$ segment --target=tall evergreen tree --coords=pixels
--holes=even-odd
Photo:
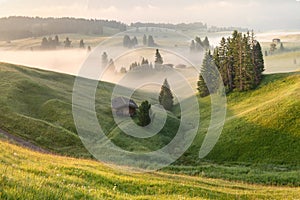
[[[152,35],[149,35],[148,38],[148,47],[153,47],[157,45],[155,43]]]
[[[159,49],[156,49],[155,60],[155,64],[157,64],[162,65],[163,63],[163,59],[159,51]]]
[[[213,56],[210,51],[209,51],[205,53],[205,56],[203,60],[202,67],[200,71],[199,79],[197,84],[200,97],[204,97],[210,95],[208,94],[217,92],[219,86],[219,80],[220,80],[218,72],[214,63]],[[205,80],[204,78],[205,76]]]
[[[108,56],[106,52],[103,52],[103,53],[101,57],[102,61],[102,65],[105,66],[108,64]]]
[[[81,48],[85,48],[85,44],[82,38],[80,41],[79,47]]]
[[[210,48],[210,43],[207,36],[206,36],[202,43],[204,48],[207,50]]]
[[[144,127],[150,124],[151,122],[150,114],[151,104],[150,105],[148,101],[143,101],[139,107],[138,110],[137,114],[138,116],[138,121],[139,119],[138,125]]]
[[[174,98],[170,88],[170,86],[167,80],[168,79],[165,79],[163,85],[162,85],[159,97],[159,101],[160,105],[161,105],[167,110],[171,111],[171,110],[173,106],[173,98]]]
[[[147,37],[144,33],[143,38],[143,45],[146,46],[147,44]]]
[[[262,73],[263,73],[265,69],[264,68],[264,60],[262,51],[261,46],[259,42],[256,42],[256,43],[253,48],[254,56],[254,65],[256,66],[255,77],[256,75],[255,80],[255,84],[258,85],[262,79]]]
[[[132,46],[134,46],[138,45],[138,41],[136,36],[134,36],[131,42],[132,44]]]
[[[193,52],[196,50],[196,45],[194,40],[192,40],[191,43],[190,47],[190,51]]]
[[[132,47],[132,43],[130,37],[127,35],[125,35],[123,39],[123,45],[124,47],[131,48]]]
[[[71,40],[67,37],[65,41],[64,40],[65,48],[70,48],[71,46],[72,41],[69,41]]]

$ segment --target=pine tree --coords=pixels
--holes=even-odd
[[[193,40],[191,41],[190,50],[192,52],[194,52],[196,49],[195,41]]]
[[[281,43],[280,46],[280,50],[282,53],[285,49],[283,45],[283,43]]]
[[[210,43],[207,36],[206,36],[202,43],[204,48],[207,50],[210,48]]]
[[[138,116],[138,121],[139,119],[138,125],[144,127],[150,124],[151,122],[150,114],[151,104],[150,105],[148,101],[143,101],[139,107],[138,110],[137,114]]]
[[[83,39],[81,39],[80,42],[79,47],[81,48],[85,48],[85,45]]]
[[[256,74],[256,83],[255,81],[256,86],[259,84],[262,79],[262,73],[263,73],[265,69],[264,68],[264,60],[262,51],[261,46],[259,42],[256,42],[256,43],[253,48],[254,56],[254,64],[256,67],[255,76]]]
[[[127,35],[125,35],[123,39],[123,46],[129,48],[133,47],[132,46],[130,37]]]
[[[48,39],[45,37],[43,37],[42,41],[41,46],[43,49],[47,49],[48,47]]]
[[[71,46],[72,41],[70,41],[68,37],[67,37],[64,43],[65,44],[65,48],[70,48]]]
[[[138,45],[138,41],[135,35],[134,37],[131,41],[133,47],[134,46]]]
[[[155,64],[162,65],[163,63],[163,59],[159,51],[159,49],[156,49],[155,62]]]
[[[215,93],[219,87],[219,83],[220,79],[218,76],[218,72],[214,63],[213,56],[212,56],[210,51],[209,51],[205,53],[205,56],[203,60],[202,67],[200,71],[199,79],[197,84],[200,97],[204,97],[209,95],[211,93]],[[205,76],[205,80],[204,78]]]
[[[149,35],[148,38],[148,47],[153,47],[157,45],[155,43],[152,35]]]
[[[143,40],[143,45],[146,46],[147,44],[147,37],[144,33]]]
[[[196,50],[199,51],[203,50],[203,44],[200,37],[196,37],[195,39],[196,45]]]
[[[108,56],[106,52],[103,52],[102,57],[101,55],[102,59],[102,63],[103,67],[107,65],[108,63]]]
[[[161,105],[167,110],[171,111],[174,101],[173,103],[173,98],[174,98],[172,93],[168,82],[166,78],[161,88],[160,94],[159,97],[159,101],[160,105]]]
[[[55,45],[58,46],[60,45],[59,38],[56,34],[54,41],[55,39]]]

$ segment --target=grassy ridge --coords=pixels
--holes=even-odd
[[[198,177],[192,177],[181,175],[173,175],[162,173],[133,174],[114,171],[102,164],[92,161],[42,154],[30,151],[2,141],[0,141],[0,198],[3,199],[128,199],[132,200],[137,199],[297,199],[300,195],[300,189],[288,187],[275,187],[245,184],[214,179],[210,179]]]

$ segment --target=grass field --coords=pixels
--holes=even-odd
[[[205,177],[211,177],[265,184],[300,186],[300,162],[299,157],[300,147],[299,116],[300,110],[299,91],[300,77],[299,73],[267,75],[257,90],[243,93],[233,93],[228,96],[228,112],[225,125],[220,139],[211,153],[203,160],[199,160],[198,156],[200,147],[207,130],[210,119],[210,98],[199,99],[201,114],[201,125],[193,144],[189,149],[172,167],[164,170],[186,174],[197,175],[201,174]],[[71,100],[74,80],[73,76],[8,64],[0,63],[0,88],[1,92],[0,101],[0,128],[18,136],[52,152],[75,157],[91,158],[91,156],[83,146],[79,138],[73,121]],[[180,117],[178,106],[173,109],[174,116],[169,115],[170,121],[160,135],[154,137],[147,141],[130,137],[116,128],[110,110],[110,95],[114,85],[107,83],[101,83],[96,94],[96,109],[99,121],[103,122],[102,126],[115,144],[132,151],[139,150],[149,151],[167,144],[173,135],[179,122],[175,117]],[[134,98],[138,104],[147,97],[153,102],[158,101],[146,93],[136,93]]]
[[[0,141],[0,198],[3,199],[126,199],[130,200],[139,199],[223,199],[300,199],[300,187],[276,187],[256,185],[251,185],[243,183],[204,178],[197,176],[192,177],[183,175],[173,175],[165,173],[158,173],[134,174],[121,172],[112,170],[100,163],[93,161],[56,156],[37,153]]]

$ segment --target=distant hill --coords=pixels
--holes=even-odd
[[[56,18],[24,17],[12,16],[14,17],[0,18],[0,40],[12,40],[33,37],[45,36],[49,35],[62,34],[66,33],[71,34],[100,35],[105,35],[104,29],[107,28],[114,29],[116,33],[121,32],[126,30],[126,25],[123,23],[115,21],[91,19],[89,20],[85,19],[67,18]]]

